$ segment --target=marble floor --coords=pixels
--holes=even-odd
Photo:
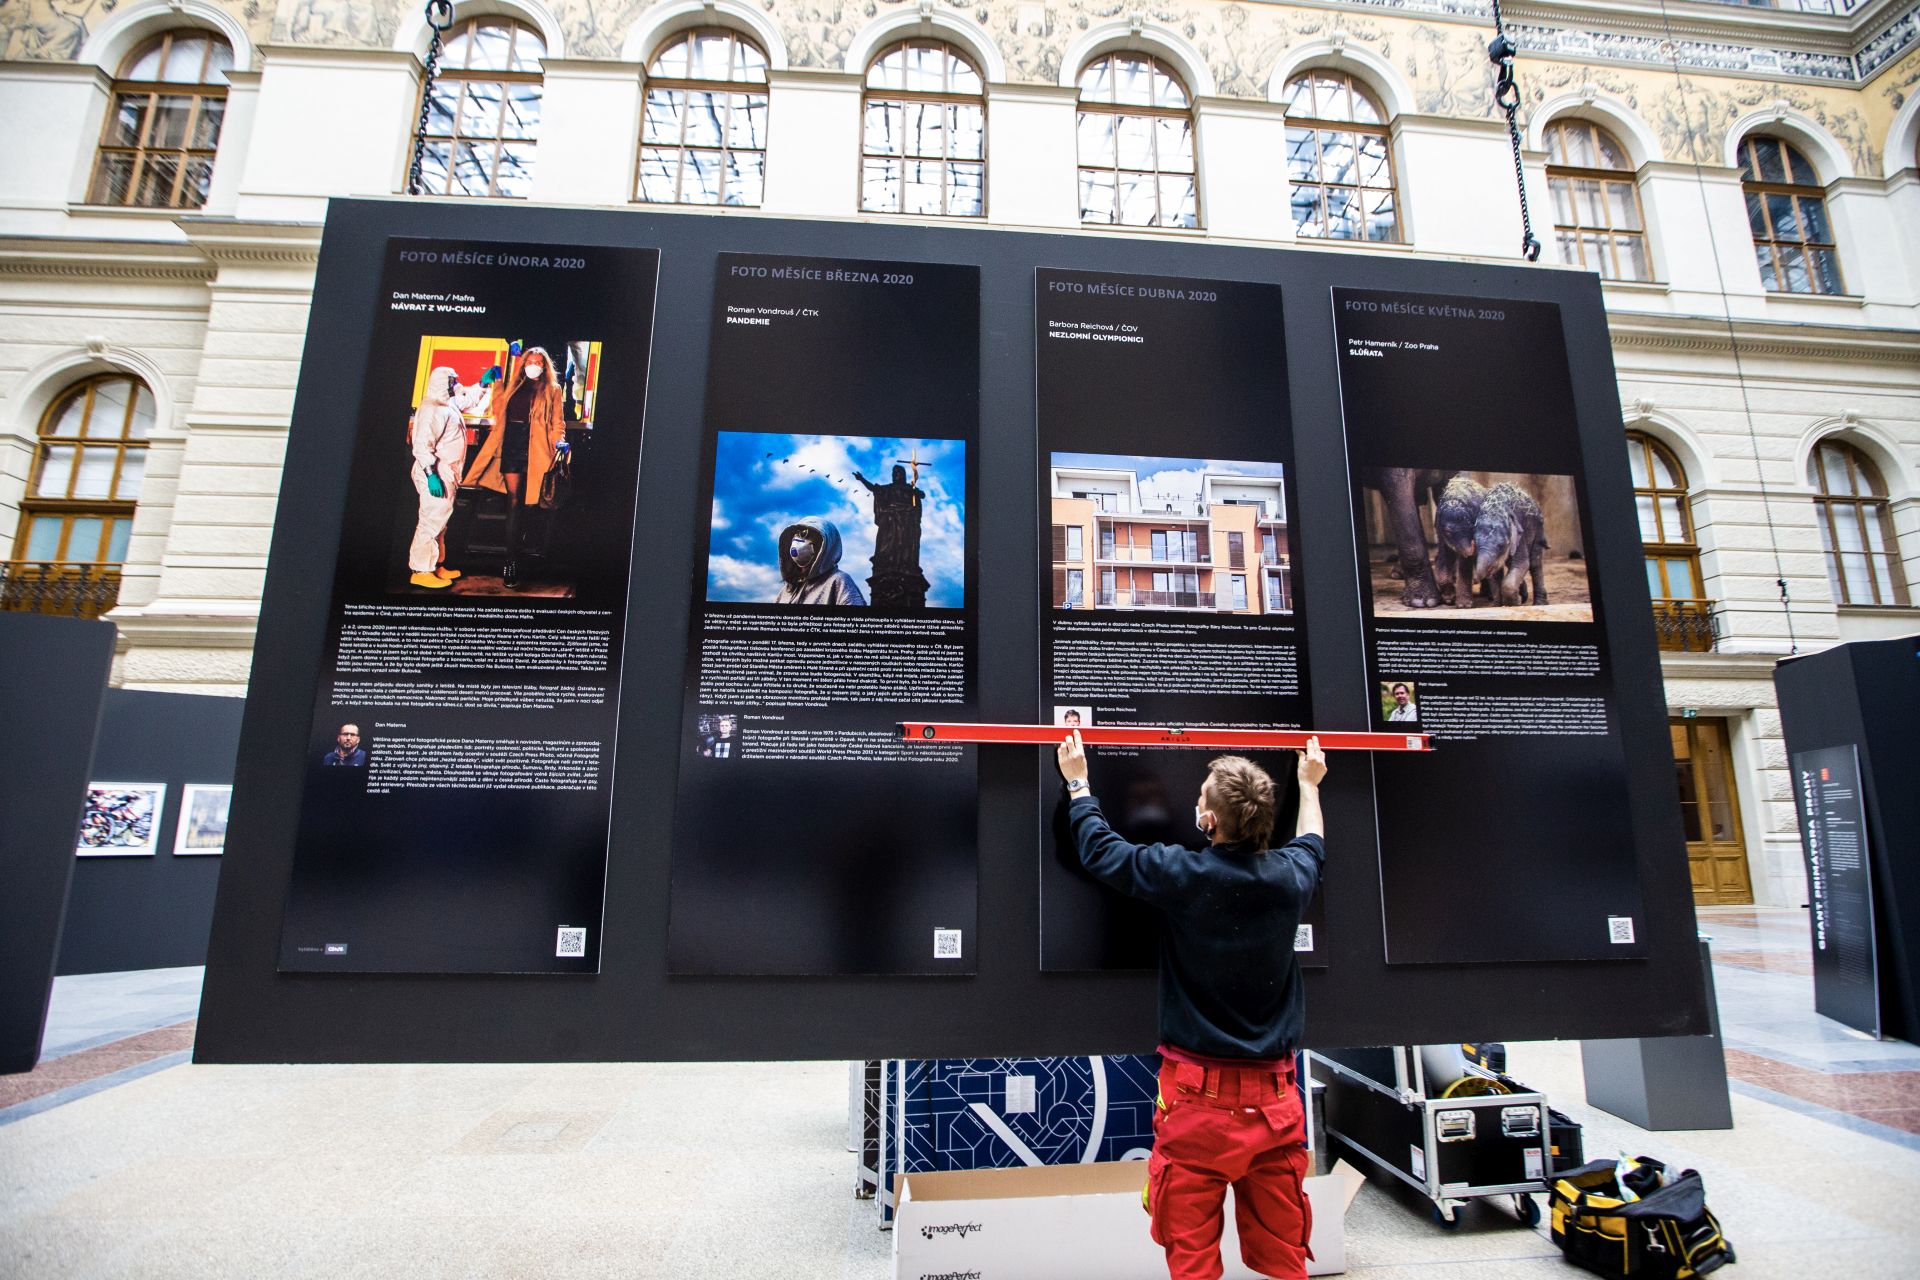
[[[187,1062],[199,972],[180,970],[59,980],[41,1067],[1,1079],[0,1277],[662,1277],[784,1277],[876,1280],[891,1275],[890,1245],[871,1202],[854,1199],[854,1158],[847,1150],[847,1077],[844,1063],[200,1067]],[[1910,1125],[1920,1048],[1860,1037],[1812,1013],[1805,912],[1719,909],[1702,913],[1702,929],[1715,937],[1715,975],[1730,1068],[1734,1129],[1650,1134],[1586,1105],[1579,1045],[1567,1042],[1510,1044],[1510,1070],[1584,1123],[1587,1154],[1646,1153],[1703,1171],[1710,1201],[1740,1255],[1735,1277],[1908,1277],[1920,1247],[1920,1139]],[[1523,1228],[1504,1205],[1470,1204],[1453,1232],[1432,1226],[1420,1201],[1370,1182],[1347,1215],[1349,1274],[1371,1280],[1458,1276],[1462,1280],[1573,1276],[1541,1228]]]

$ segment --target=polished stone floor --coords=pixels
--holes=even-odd
[[[0,1080],[0,1232],[0,1277],[661,1277],[785,1277],[877,1280],[890,1274],[890,1236],[879,1230],[873,1202],[854,1199],[844,1063],[217,1067],[186,1064],[197,970],[60,979],[40,1069]],[[1863,1038],[1812,1013],[1804,912],[1719,909],[1701,915],[1716,944],[1715,975],[1732,1077],[1733,1131],[1649,1134],[1585,1105],[1578,1044],[1511,1044],[1510,1070],[1585,1123],[1588,1154],[1645,1153],[1704,1172],[1709,1198],[1741,1256],[1734,1277],[1909,1277],[1920,1245],[1920,1139],[1907,1126],[1920,1048]],[[1348,1214],[1349,1274],[1372,1280],[1574,1276],[1541,1229],[1524,1229],[1505,1206],[1472,1204],[1454,1232],[1434,1227],[1420,1202],[1370,1183]]]

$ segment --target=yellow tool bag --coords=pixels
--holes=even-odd
[[[1682,1280],[1703,1276],[1735,1262],[1735,1251],[1722,1235],[1718,1221],[1706,1206],[1703,1182],[1695,1170],[1672,1172],[1659,1160],[1643,1156],[1628,1162],[1625,1174],[1615,1160],[1593,1161],[1557,1177],[1550,1190],[1551,1236],[1569,1262],[1602,1276]]]

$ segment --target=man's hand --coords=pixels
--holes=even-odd
[[[1087,761],[1079,730],[1073,730],[1056,749],[1057,763],[1063,779],[1070,782],[1076,779],[1084,781],[1088,775]]]
[[[1297,764],[1297,778],[1301,786],[1316,786],[1327,774],[1327,765],[1325,756],[1316,737],[1310,737],[1304,750],[1300,752]]]

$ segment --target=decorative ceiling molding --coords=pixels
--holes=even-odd
[[[1920,332],[1842,326],[1735,321],[1734,330],[1742,356],[1920,366]],[[1708,318],[1690,318],[1609,311],[1611,340],[1615,349],[1731,356],[1733,347],[1725,321]]]
[[[1742,4],[1734,0],[1702,0],[1673,13],[1656,0],[1510,0],[1504,10],[1510,32],[1523,54],[1565,59],[1672,67],[1676,60],[1683,71],[1859,85],[1920,43],[1920,0],[1780,0],[1778,7]],[[1423,19],[1485,25],[1492,21],[1492,0],[1306,0],[1312,7],[1390,12]]]

